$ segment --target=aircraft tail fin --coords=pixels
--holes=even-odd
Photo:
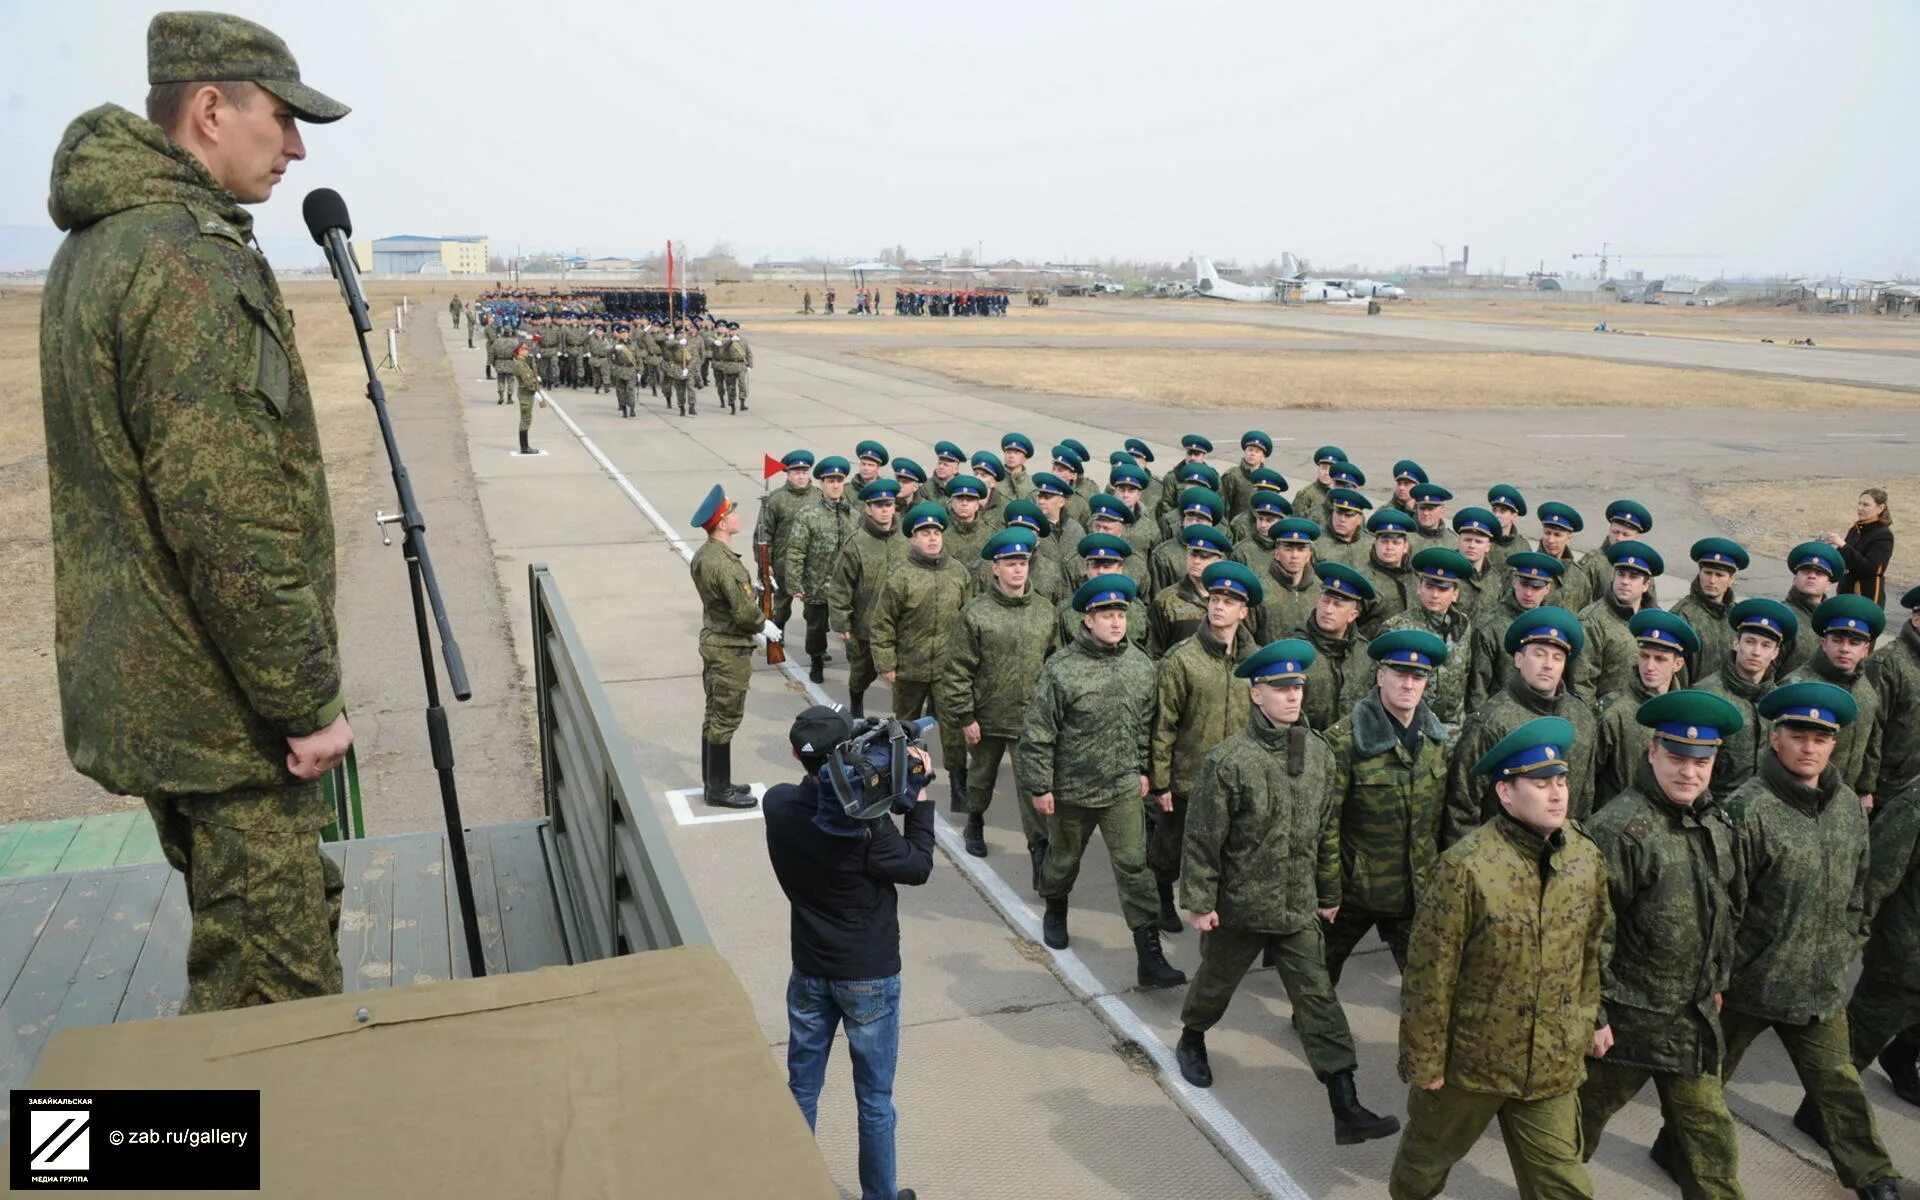
[[[1209,290],[1212,284],[1218,283],[1219,277],[1210,258],[1200,257],[1195,259],[1195,284],[1203,290]]]
[[[1288,279],[1297,278],[1301,274],[1297,261],[1290,251],[1283,251],[1281,258],[1281,276]]]

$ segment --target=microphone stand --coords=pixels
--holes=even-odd
[[[375,410],[398,498],[399,512],[376,511],[384,544],[390,544],[384,526],[397,523],[402,527],[402,552],[407,565],[426,699],[426,719],[432,762],[437,772],[458,904],[473,978],[487,975],[454,772],[454,757],[445,710],[441,703],[426,614],[430,604],[455,700],[465,702],[472,694],[463,659],[448,618],[426,544],[425,527],[391,424],[384,390],[366,339],[372,327],[353,264],[339,231],[329,231],[324,247],[351,314],[368,382],[367,395]]]

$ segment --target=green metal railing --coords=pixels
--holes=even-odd
[[[710,944],[710,938],[627,743],[547,565],[538,562],[529,567],[537,711],[545,804],[586,960],[688,944]]]

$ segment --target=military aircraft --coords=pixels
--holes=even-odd
[[[1243,284],[1222,279],[1209,258],[1196,258],[1195,263],[1196,280],[1193,293],[1203,297],[1235,301],[1260,303],[1337,301],[1351,299],[1349,293],[1327,281],[1319,280],[1283,279],[1272,284],[1260,285]]]
[[[1298,281],[1304,285],[1326,285],[1344,292],[1344,298],[1361,299],[1401,299],[1406,295],[1404,289],[1396,285],[1369,279],[1330,279],[1318,280],[1308,279],[1304,271],[1299,269],[1297,261],[1290,252],[1282,252],[1282,272],[1285,277]]]

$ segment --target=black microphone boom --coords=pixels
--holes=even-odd
[[[427,616],[430,605],[454,698],[464,702],[472,695],[464,662],[448,618],[426,544],[424,520],[418,510],[407,470],[400,456],[385,397],[366,338],[371,326],[348,241],[352,228],[344,200],[332,189],[310,191],[303,203],[303,214],[313,239],[323,248],[352,315],[367,379],[367,395],[374,408],[390,463],[400,510],[398,514],[376,514],[382,525],[396,521],[401,525],[427,702],[426,717],[431,758],[438,776],[457,895],[473,977],[485,976],[486,968],[453,769],[454,759],[446,713],[440,699]]]

